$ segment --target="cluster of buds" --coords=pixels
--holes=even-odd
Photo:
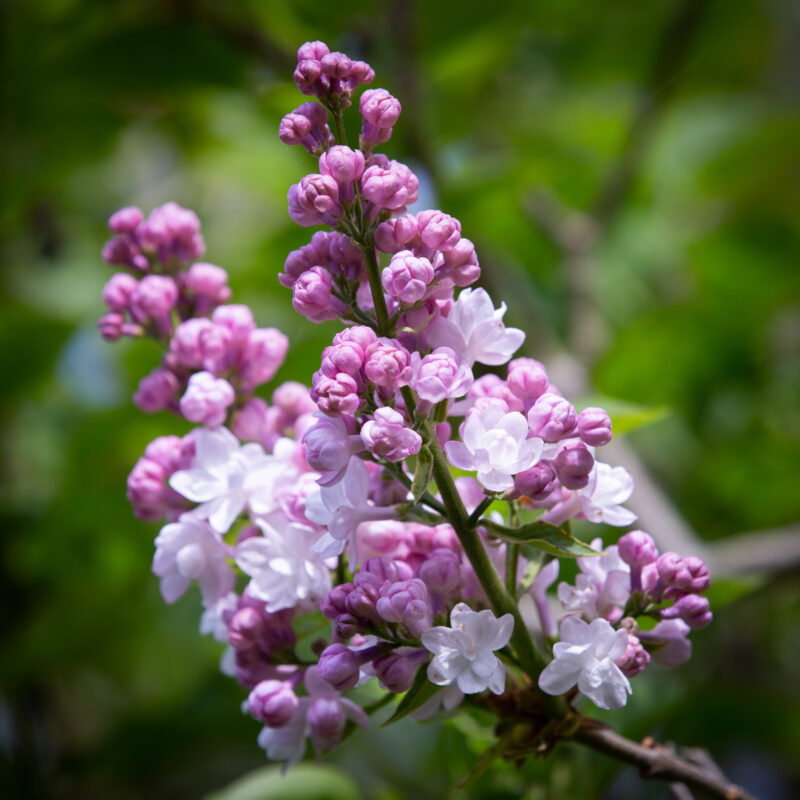
[[[577,689],[604,709],[622,706],[630,691],[629,679],[653,661],[675,665],[689,656],[687,633],[708,623],[708,573],[700,559],[657,553],[650,536],[634,530],[602,553],[599,539],[590,547],[569,535],[570,519],[627,527],[636,516],[623,506],[634,488],[628,472],[597,460],[596,449],[611,441],[611,419],[600,407],[577,410],[551,383],[541,362],[515,356],[526,336],[504,322],[506,307],[472,284],[481,276],[478,259],[458,220],[438,210],[406,211],[417,199],[418,179],[408,167],[374,151],[399,121],[400,103],[382,88],[361,94],[359,150],[348,147],[342,115],[357,87],[374,79],[372,68],[313,41],[300,47],[295,79],[302,93],[315,96],[282,119],[279,135],[285,144],[302,146],[317,159],[317,169],[289,189],[288,215],[301,226],[328,225],[287,258],[279,281],[292,291],[293,308],[312,321],[339,320],[343,326],[323,352],[310,387],[291,382],[276,387],[268,403],[254,392],[275,376],[287,353],[287,338],[275,328],[258,328],[248,307],[232,304],[223,269],[195,261],[204,251],[196,215],[169,202],[144,219],[139,209],[123,209],[110,219],[115,238],[103,249],[106,259],[129,270],[113,277],[102,294],[111,312],[100,321],[104,338],[149,335],[166,350],[160,366],[143,381],[134,399],[145,412],[169,408],[199,426],[182,439],[165,435],[150,444],[129,477],[129,497],[138,517],[166,522],[157,537],[153,567],[166,602],[175,602],[197,583],[205,610],[200,628],[228,645],[220,666],[249,692],[245,708],[264,726],[258,740],[270,758],[291,763],[303,757],[309,744],[318,753],[337,746],[348,720],[366,728],[367,713],[344,694],[374,679],[389,693],[426,691],[413,710],[418,719],[456,708],[466,694],[505,693],[508,680],[519,690],[557,695]],[[558,576],[558,558],[544,565],[529,586],[539,540],[529,532],[548,530],[547,552],[580,559],[576,585],[559,584],[558,596],[567,615],[556,628],[545,595]],[[328,637],[309,642],[318,664],[297,655],[304,614],[320,613],[331,623]],[[539,611],[543,637],[532,637],[514,602],[528,592]],[[476,364],[493,369],[476,379]],[[454,479],[451,466],[469,473]]]
[[[161,364],[141,381],[133,400],[144,412],[151,413],[167,409],[180,414],[192,422],[215,426],[225,423],[229,408],[239,401],[246,402],[256,387],[271,380],[287,355],[288,339],[275,328],[258,329],[247,306],[227,304],[231,297],[227,272],[216,265],[196,261],[205,251],[197,214],[171,202],[154,209],[146,219],[137,207],[125,207],[110,217],[109,228],[117,235],[104,246],[103,257],[112,265],[126,266],[130,271],[113,274],[101,293],[109,312],[99,319],[100,333],[109,342],[124,336],[150,336],[168,347]]]

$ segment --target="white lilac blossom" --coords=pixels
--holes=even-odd
[[[186,592],[193,580],[197,580],[201,590],[204,603],[208,606],[234,587],[234,573],[227,559],[228,549],[217,533],[205,522],[185,513],[179,521],[164,526],[155,540],[156,550],[152,566],[153,572],[159,577],[162,596],[167,603],[174,603]]]
[[[228,642],[228,626],[223,618],[236,612],[239,597],[235,592],[231,591],[220,597],[206,608],[201,617],[199,629],[201,635],[212,635],[217,642],[227,645],[220,656],[219,667],[221,672],[228,677],[235,677],[235,650]]]
[[[563,582],[558,585],[558,597],[567,612],[578,613],[590,621],[600,616],[615,621],[620,618],[631,593],[631,581],[630,566],[620,558],[617,546],[609,546],[603,555],[576,559],[580,570],[576,578],[575,587]],[[602,540],[597,538],[592,541],[591,546],[598,551],[602,551]]]
[[[595,462],[595,466],[590,475],[588,483],[584,488],[565,493],[565,498],[544,514],[541,519],[555,525],[560,525],[568,519],[576,516],[591,522],[600,523],[616,526],[626,526],[635,521],[637,515],[621,506],[632,495],[635,480],[623,466],[613,467],[601,462]]]
[[[331,589],[330,573],[319,555],[311,550],[312,546],[319,537],[319,533],[310,527],[294,523],[288,523],[282,513],[276,513],[265,519],[257,519],[256,523],[263,535],[247,538],[235,547],[235,560],[240,569],[252,578],[247,588],[251,596],[266,603],[266,609],[270,613],[318,600]]]
[[[193,511],[194,515],[207,520],[218,533],[226,533],[239,515],[247,508],[256,513],[269,513],[277,504],[275,493],[276,483],[291,480],[291,465],[287,457],[294,448],[295,444],[286,440],[280,447],[276,444],[275,453],[269,457],[260,445],[255,443],[240,444],[236,437],[225,428],[199,429],[195,434],[196,454],[189,469],[176,472],[169,479],[170,486],[181,495],[194,502],[201,503]]]
[[[488,293],[483,288],[462,290],[446,317],[439,316],[426,331],[426,339],[432,347],[450,347],[456,354],[460,364],[470,367],[477,362],[489,365],[504,365],[522,344],[525,338],[524,332],[515,328],[506,328],[502,320],[507,308],[504,302],[496,310]]]
[[[495,405],[469,414],[462,428],[462,442],[447,441],[445,451],[450,463],[458,468],[477,472],[477,480],[489,491],[504,491],[512,488],[514,484],[512,476],[530,468],[540,459],[544,445],[540,438],[526,438],[529,431],[525,417],[519,412],[505,413]]]
[[[434,684],[445,686],[456,683],[460,691],[466,694],[473,694],[489,689],[496,694],[502,694],[505,688],[505,668],[494,652],[509,643],[515,621],[510,613],[498,618],[489,610],[474,612],[464,603],[457,603],[451,613],[451,627],[437,626],[424,631],[421,635],[422,644],[435,655],[428,668],[428,678]]]
[[[624,706],[631,691],[630,683],[615,661],[624,655],[628,644],[628,633],[625,629],[615,630],[607,620],[599,618],[589,623],[575,616],[569,616],[561,622],[559,630],[560,641],[553,646],[554,659],[540,674],[538,684],[543,691],[552,695],[561,695],[577,685],[579,691],[602,709],[616,709]]]
[[[334,485],[321,487],[320,491],[309,496],[306,501],[306,515],[309,520],[327,528],[327,532],[323,534],[314,546],[315,551],[325,558],[341,554],[349,541],[351,544],[351,555],[358,561],[358,554],[356,548],[356,530],[362,522],[390,519],[396,516],[394,507],[382,507],[371,505],[367,502],[369,487],[369,475],[365,463],[356,457],[352,457],[342,479]]]

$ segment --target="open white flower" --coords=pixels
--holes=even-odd
[[[451,627],[437,626],[424,631],[421,636],[422,644],[435,656],[428,667],[427,676],[432,683],[442,686],[446,686],[456,682],[460,691],[466,694],[478,693],[488,688],[495,694],[502,694],[505,687],[505,668],[493,652],[507,645],[513,630],[514,622],[512,614],[503,615],[498,620],[490,610],[474,612],[464,603],[458,603],[451,612]]]
[[[160,589],[165,602],[170,603],[177,601],[188,589],[193,580],[197,580],[202,593],[204,605],[209,606],[233,588],[235,580],[233,570],[227,559],[228,549],[217,533],[204,521],[195,518],[190,514],[183,514],[179,521],[164,526],[155,540],[156,549],[151,570],[160,578]]]
[[[257,519],[256,523],[264,535],[248,538],[236,546],[235,559],[237,564],[251,579],[248,588],[250,595],[265,602],[267,611],[271,613],[287,608],[292,608],[304,602],[321,598],[332,588],[330,574],[320,555],[312,551],[312,546],[319,537],[318,532],[309,527],[295,523],[288,523],[281,513],[276,513],[268,519]]]
[[[615,630],[607,620],[600,618],[588,623],[576,616],[569,616],[561,622],[559,632],[561,641],[555,644],[553,650],[554,659],[540,674],[538,684],[543,691],[552,695],[561,695],[577,685],[580,692],[591,699],[599,708],[614,709],[624,706],[631,691],[630,682],[614,661],[624,655],[628,642],[628,633],[625,629]]]
[[[468,288],[461,291],[446,317],[437,317],[426,331],[427,342],[432,348],[449,347],[456,352],[460,364],[470,367],[477,362],[489,365],[504,365],[522,344],[525,338],[524,331],[514,328],[506,328],[502,320],[506,310],[505,302],[496,310],[488,293],[482,288],[474,289]]]
[[[236,437],[224,427],[213,429],[199,429],[195,434],[196,454],[189,469],[175,472],[169,479],[170,486],[181,495],[194,502],[201,503],[193,511],[194,515],[208,520],[213,529],[220,533],[226,533],[239,515],[247,508],[258,514],[268,513],[278,507],[278,486],[294,481],[299,473],[293,459],[298,444],[287,439],[279,439],[271,455],[266,454],[262,446],[256,443],[241,445]]]
[[[528,422],[520,412],[505,413],[495,406],[490,406],[469,414],[462,428],[462,442],[451,441],[446,443],[445,449],[449,462],[458,468],[477,471],[477,480],[487,489],[494,491],[504,491],[513,487],[514,483],[512,476],[533,466],[540,459],[544,445],[540,438],[526,438],[529,432]]]

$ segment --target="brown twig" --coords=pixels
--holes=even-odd
[[[641,743],[630,740],[592,720],[586,720],[589,724],[583,724],[574,732],[571,738],[599,752],[639,768],[642,777],[662,780],[672,783],[678,783],[704,792],[711,797],[721,800],[756,800],[755,796],[739,786],[730,782],[715,768],[705,767],[681,757],[649,737]]]

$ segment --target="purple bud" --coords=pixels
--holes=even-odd
[[[228,304],[217,307],[214,311],[211,318],[213,323],[227,328],[231,333],[233,343],[239,346],[244,346],[250,334],[256,327],[251,309],[247,306],[240,304]]]
[[[434,210],[425,210],[416,215],[420,239],[425,246],[434,250],[447,251],[453,248],[461,238],[461,226],[458,220],[440,211]]]
[[[419,361],[413,379],[413,387],[421,399],[434,403],[438,403],[446,398],[456,398],[465,395],[474,381],[470,368],[460,366],[454,351],[446,347],[439,347]]]
[[[405,420],[400,413],[389,407],[376,408],[373,419],[364,423],[361,430],[361,439],[372,454],[386,459],[391,462],[399,462],[420,451],[422,439],[418,433],[405,426]]]
[[[319,675],[338,691],[344,691],[353,687],[358,683],[360,668],[360,662],[355,652],[340,643],[335,643],[325,648],[319,659]]]
[[[620,538],[617,545],[620,558],[633,567],[641,568],[656,561],[658,557],[658,550],[654,540],[649,534],[639,530],[635,530],[627,533]]]
[[[386,622],[403,623],[412,636],[417,636],[429,627],[431,623],[427,588],[424,582],[418,579],[413,579],[385,585],[382,589],[376,604],[377,610],[380,615]]]
[[[108,227],[113,233],[123,235],[127,234],[130,235],[134,233],[143,220],[144,216],[141,210],[137,207],[133,206],[129,206],[118,210],[109,218]]]
[[[209,263],[198,262],[190,266],[184,277],[184,287],[195,296],[196,311],[200,313],[206,313],[214,306],[229,301],[231,294],[230,288],[227,286],[228,274],[223,268]]]
[[[359,109],[364,120],[362,125],[361,140],[364,147],[371,148],[375,144],[388,141],[391,136],[393,126],[397,121],[401,112],[401,103],[384,89],[365,90],[360,99]]]
[[[687,593],[704,592],[710,585],[710,578],[708,570],[702,558],[694,556],[690,556],[684,559],[674,552],[668,552],[661,555],[656,562],[656,567],[660,581],[666,586]]]
[[[710,610],[708,598],[697,594],[687,594],[676,601],[674,605],[661,611],[661,619],[670,619],[681,618],[691,629],[700,629],[707,626],[712,621],[713,615]]]
[[[170,370],[163,368],[157,368],[140,381],[138,389],[133,398],[135,404],[146,413],[153,413],[167,408],[174,399],[179,387],[178,379]]]
[[[331,148],[320,156],[319,164],[321,174],[331,176],[338,184],[351,184],[360,178],[365,168],[365,160],[362,152],[342,145],[338,145]]]
[[[296,84],[302,93],[306,95],[312,95],[316,93],[319,81],[322,74],[321,64],[318,60],[305,59],[298,62],[293,75]]]
[[[378,250],[387,253],[395,253],[402,250],[410,249],[411,244],[418,235],[418,231],[416,217],[411,214],[391,219],[379,225],[375,232],[375,244]]]
[[[352,68],[352,63],[351,59],[341,52],[331,52],[320,58],[320,64],[324,73],[330,77],[340,79],[344,79],[348,77]]]
[[[292,304],[295,310],[313,322],[318,323],[336,318],[343,315],[347,309],[343,302],[332,295],[332,281],[330,273],[322,267],[316,266],[300,275],[293,286],[293,293]]]
[[[553,463],[560,481],[568,489],[575,490],[585,487],[588,483],[590,474],[594,466],[594,458],[584,443],[579,442],[564,445],[559,450]]]
[[[227,415],[227,409],[235,401],[235,392],[230,383],[224,379],[215,377],[211,373],[203,371],[191,376],[186,391],[180,401],[180,409],[185,418],[192,422],[200,423],[210,427],[215,427],[223,424]]]
[[[297,52],[297,56],[298,62],[306,60],[320,60],[330,52],[329,47],[322,41],[317,40],[307,42],[300,46]]]
[[[405,692],[410,688],[420,663],[427,661],[428,653],[424,650],[416,650],[410,653],[400,653],[394,652],[378,658],[373,661],[373,666],[377,677],[386,690],[397,693]]]
[[[279,728],[285,726],[289,721],[298,707],[299,702],[294,690],[289,682],[274,680],[267,680],[259,683],[250,693],[248,700],[249,711],[253,717],[272,728]]]
[[[332,416],[353,415],[359,408],[362,402],[358,392],[358,385],[354,378],[344,373],[339,373],[333,378],[324,375],[320,372],[316,372],[312,378],[312,385],[311,394],[312,398],[323,412]]]
[[[547,462],[540,462],[529,469],[517,474],[514,478],[516,492],[535,501],[543,500],[552,493],[556,486],[557,478],[556,473],[552,465]]]
[[[288,339],[282,332],[275,328],[260,328],[250,332],[241,357],[240,374],[243,389],[247,392],[272,379],[279,368],[284,362],[288,348]]]
[[[317,751],[327,751],[336,747],[341,741],[344,731],[346,719],[344,711],[338,699],[317,698],[310,705],[307,717],[311,742]]]
[[[573,435],[577,422],[577,417],[574,407],[561,396],[549,392],[540,396],[528,412],[527,418],[533,435],[549,442],[556,442]]]
[[[454,551],[442,548],[438,548],[433,550],[419,568],[419,577],[426,585],[431,593],[438,594],[449,594],[459,589],[463,581],[459,557]]]
[[[135,278],[126,273],[117,273],[108,280],[103,289],[102,294],[103,301],[111,312],[123,312],[128,308],[132,295],[136,291],[138,284]]]
[[[612,422],[606,411],[600,408],[589,407],[581,411],[577,419],[579,437],[588,445],[596,447],[608,444],[612,437]]]
[[[390,161],[386,168],[377,165],[369,166],[363,174],[361,183],[363,196],[369,201],[381,209],[387,209],[400,214],[406,206],[416,202],[418,194],[419,180],[407,166],[396,161]]]
[[[387,293],[401,302],[410,305],[422,299],[434,277],[434,269],[430,261],[426,258],[416,258],[410,250],[404,250],[393,255],[390,264],[382,271],[382,285]]]
[[[450,249],[437,255],[436,267],[438,280],[450,280],[455,286],[466,287],[477,281],[480,276],[481,272],[474,245],[469,239],[462,238]]]
[[[628,637],[628,643],[625,651],[623,655],[616,659],[615,663],[628,678],[633,677],[646,668],[650,661],[650,654],[644,649],[639,638],[629,632]]]
[[[396,390],[408,384],[412,374],[411,355],[397,340],[382,338],[369,345],[366,350],[364,368],[364,374],[369,381],[387,389]]]
[[[339,189],[336,180],[329,175],[311,174],[303,177],[300,182],[291,186],[288,192],[289,212],[290,217],[298,224],[302,226],[311,226],[323,224],[328,224],[335,228],[338,218],[344,212],[339,202]]]
[[[548,391],[549,381],[547,373],[543,365],[534,359],[524,358],[519,358],[511,361],[508,367],[507,383],[511,391],[518,397],[524,400],[535,401]]]
[[[244,607],[238,609],[232,617],[228,626],[228,638],[231,645],[238,650],[251,648],[256,646],[261,635],[263,626],[263,618],[257,609],[250,607]]]
[[[323,599],[320,605],[320,609],[323,615],[328,619],[332,621],[340,614],[346,613],[346,599],[353,587],[353,583],[345,583],[335,586]]]
[[[138,321],[143,321],[150,319],[158,321],[167,316],[178,301],[178,289],[173,279],[167,276],[157,275],[147,275],[137,285],[130,298],[130,304],[131,312]]]
[[[98,328],[101,336],[104,341],[111,342],[117,341],[123,334],[124,318],[121,314],[114,312],[110,312],[98,318]]]

